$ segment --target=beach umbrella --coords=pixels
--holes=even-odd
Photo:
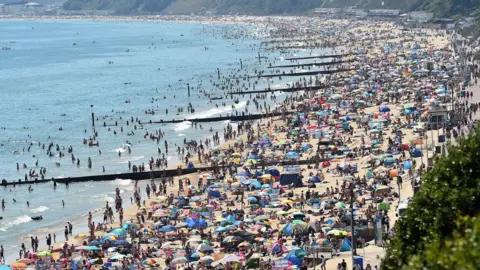
[[[31,259],[27,258],[23,258],[16,261],[16,263],[18,263],[29,264],[33,262]]]
[[[228,231],[229,229],[225,227],[219,227],[215,229],[215,232],[219,233]]]
[[[131,244],[126,240],[118,240],[114,242],[113,245],[118,246],[127,246]]]
[[[167,225],[162,227],[158,230],[161,232],[169,232],[177,230],[178,229],[174,226],[170,225]]]
[[[234,262],[239,263],[243,258],[238,256],[234,254],[229,254],[227,255],[221,259],[212,263],[212,267],[213,265],[214,267],[220,264],[226,264],[232,262]]]
[[[118,228],[120,229],[116,229],[111,232],[111,234],[118,235],[116,236],[121,236],[126,234],[126,230],[122,228]]]
[[[24,263],[15,263],[10,266],[14,269],[23,269],[27,268],[27,265]]]
[[[200,258],[199,262],[201,262],[199,263],[205,266],[208,266],[212,264],[214,262],[214,258],[211,256],[207,256]]]
[[[299,154],[295,152],[289,152],[285,155],[288,157],[300,156],[299,155]]]
[[[198,245],[196,249],[197,252],[203,252],[201,253],[209,252],[213,252],[213,247],[209,245],[203,243],[199,245]]]
[[[344,231],[339,231],[341,230],[333,229],[335,230],[331,230],[326,234],[330,235],[339,236],[347,235],[348,233]]]
[[[287,256],[287,257],[292,256],[298,257],[299,258],[303,258],[308,255],[308,252],[302,249],[296,249],[291,251],[290,251]]]
[[[174,226],[177,228],[184,228],[188,226],[188,224],[184,222],[181,222],[177,224]]]
[[[146,265],[153,265],[157,263],[154,259],[149,258],[149,259],[144,260],[142,263]]]
[[[256,202],[259,200],[255,197],[249,197],[248,200],[250,202]]]
[[[254,220],[255,221],[267,220],[270,219],[270,216],[264,215],[260,215],[262,216],[255,217]]]
[[[101,250],[99,247],[95,246],[88,246],[88,247],[84,249],[87,251],[97,251]]]
[[[96,240],[92,241],[88,244],[91,246],[96,246],[101,245],[100,241]]]
[[[124,256],[126,255],[121,254],[117,253],[119,254],[116,254],[110,257],[109,259],[112,260],[121,260],[126,257]]]
[[[42,251],[36,254],[40,257],[42,257],[51,256],[51,252],[49,251]]]
[[[384,202],[380,203],[377,206],[377,210],[388,211],[390,209],[390,205],[388,203]]]
[[[187,240],[187,243],[198,242],[202,242],[202,239],[198,238],[189,238],[191,239]]]
[[[336,208],[339,209],[346,209],[346,204],[343,202],[337,202],[335,205]]]
[[[412,165],[410,162],[411,161],[405,160],[404,165],[403,163],[404,170],[408,170],[411,169]]]
[[[240,247],[251,247],[251,244],[249,242],[245,241],[241,243],[237,246]]]
[[[178,257],[174,259],[173,258],[172,263],[176,264],[180,264],[187,263],[189,260],[185,257]]]
[[[243,172],[239,172],[235,175],[240,176],[245,176],[243,177],[249,176],[249,173],[245,171],[241,171]]]

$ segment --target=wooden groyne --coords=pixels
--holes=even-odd
[[[286,73],[286,72],[275,74],[269,74],[263,75],[251,76],[251,78],[267,78],[280,77],[305,76],[326,75],[338,73],[342,72],[346,72],[351,71],[356,69],[337,69],[335,70],[326,70],[318,71],[298,72]]]
[[[352,60],[333,61],[329,62],[310,63],[298,64],[286,65],[274,66],[270,66],[267,68],[287,68],[300,67],[319,66],[324,66],[340,64],[346,63],[350,63],[356,61],[352,59]]]
[[[84,176],[61,178],[40,179],[25,181],[21,179],[8,181],[4,179],[1,183],[1,186],[24,185],[29,185],[53,182],[61,184],[93,181],[97,182],[104,181],[111,181],[119,179],[144,180],[156,179],[164,177],[169,177],[180,176],[201,171],[211,171],[215,168],[212,166],[201,167],[188,169],[182,169],[180,175],[177,169],[160,170],[141,172],[134,173],[130,172],[114,174],[108,174]],[[287,161],[274,162],[262,164],[261,160],[256,166],[261,168],[264,164],[267,167],[272,166],[305,165],[319,163],[330,160],[331,159],[309,159],[311,160]],[[222,168],[222,164],[217,167]]]
[[[223,116],[203,118],[191,118],[179,119],[165,120],[155,121],[139,122],[142,124],[161,124],[178,123],[182,122],[187,121],[194,123],[211,122],[215,122],[228,120],[233,121],[244,121],[262,119],[262,118],[279,116],[293,113],[295,112],[271,112],[273,113],[261,114],[251,114],[233,115]]]
[[[326,88],[323,86],[313,86],[309,87],[304,87],[284,88],[268,89],[260,90],[246,91],[230,92],[227,94],[232,95],[242,95],[251,94],[264,93],[283,92],[288,92],[307,91],[317,91]]]
[[[285,58],[285,60],[298,60],[315,59],[332,58],[339,58],[349,56],[353,54],[337,54],[335,55],[319,55],[315,56],[297,57]]]

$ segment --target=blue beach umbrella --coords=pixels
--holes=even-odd
[[[219,227],[215,229],[215,232],[219,233],[228,231],[228,228],[224,227]]]
[[[286,154],[288,157],[299,156],[299,154],[295,152],[289,152]]]
[[[404,170],[409,170],[412,166],[410,162],[411,161],[406,160],[403,165]]]
[[[131,244],[126,240],[118,240],[114,242],[113,245],[118,246],[127,246]]]
[[[89,246],[84,250],[89,251],[97,251],[101,250],[99,247],[95,246]]]
[[[161,232],[168,232],[175,231],[177,228],[171,225],[167,225],[162,227],[158,230]]]

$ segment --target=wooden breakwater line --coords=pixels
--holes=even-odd
[[[356,61],[352,59],[353,60],[344,60],[338,61],[324,62],[312,63],[296,64],[286,65],[272,66],[267,67],[269,68],[284,68],[301,67],[320,66],[334,65],[339,64],[350,63]]]
[[[295,57],[285,58],[285,60],[290,60],[288,61],[295,60],[299,60],[314,59],[331,58],[339,58],[354,55],[352,54],[337,54],[333,55],[319,55],[311,56],[299,57]]]
[[[252,76],[249,78],[268,78],[290,76],[290,77],[295,76],[309,76],[322,75],[326,75],[344,72],[348,72],[356,69],[337,69],[335,70],[326,70],[318,71],[298,72],[286,73],[286,72],[275,74],[270,74],[262,75]]]
[[[325,86],[310,86],[308,87],[299,87],[285,88],[281,88],[265,89],[261,90],[243,91],[229,92],[228,95],[241,95],[250,94],[263,93],[284,92],[290,92],[307,91],[305,92],[313,91],[317,91],[323,89],[325,89]]]
[[[242,121],[255,120],[270,117],[285,115],[294,113],[296,112],[273,112],[269,113],[249,114],[242,113],[241,115],[231,115],[214,117],[202,118],[187,118],[181,119],[163,120],[155,121],[151,120],[146,122],[140,122],[140,124],[160,124],[179,123],[187,121],[194,123],[213,122],[229,120],[232,121]]]
[[[140,172],[132,173],[134,172],[129,172],[113,174],[108,174],[72,177],[61,178],[39,179],[25,181],[21,179],[17,180],[8,180],[3,179],[0,186],[27,185],[55,182],[59,184],[66,184],[91,181],[95,182],[106,181],[111,181],[119,179],[144,180],[159,179],[157,178],[180,176],[203,171],[211,171],[215,168],[212,166],[204,166],[206,167],[190,168],[181,169],[180,175],[178,169],[173,169],[159,170]],[[256,166],[258,167],[267,166],[265,167],[276,166],[306,165],[313,164],[317,164],[325,161],[329,161],[330,159],[320,159],[299,160],[293,161],[286,161],[272,162],[263,164],[260,160]],[[222,168],[227,165],[219,165],[218,168]]]

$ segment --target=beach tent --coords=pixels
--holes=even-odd
[[[209,197],[220,198],[221,196],[220,192],[215,190],[210,190],[208,193],[208,195]]]
[[[393,157],[389,157],[384,160],[384,165],[387,166],[393,165],[395,163],[395,159]]]
[[[291,252],[287,255],[286,260],[290,263],[298,267],[301,267],[303,260],[303,259],[294,255],[290,255]]]
[[[422,157],[423,155],[422,151],[418,148],[413,148],[411,151],[412,158],[413,157]]]
[[[301,179],[298,173],[289,173],[287,174],[282,174],[280,178],[280,185],[288,185],[292,184],[295,186],[302,186],[303,184]]]
[[[411,162],[407,160],[406,159],[403,165],[404,170],[409,170],[412,166]]]
[[[262,185],[259,181],[253,181],[255,182],[251,182],[250,186],[257,189],[260,189]]]
[[[340,247],[340,252],[351,251],[352,249],[350,241],[349,242],[348,238],[344,238]]]
[[[291,223],[287,224],[282,230],[282,234],[286,236],[289,236],[293,234],[293,228],[291,227]]]
[[[190,161],[187,166],[188,169],[194,169],[195,167],[193,163],[193,162]]]
[[[276,168],[268,168],[265,172],[265,174],[269,174],[271,175],[278,180],[279,179],[281,174],[279,170]]]
[[[379,109],[380,112],[385,112],[383,113],[387,112],[390,112],[390,108],[387,106],[381,106]]]

